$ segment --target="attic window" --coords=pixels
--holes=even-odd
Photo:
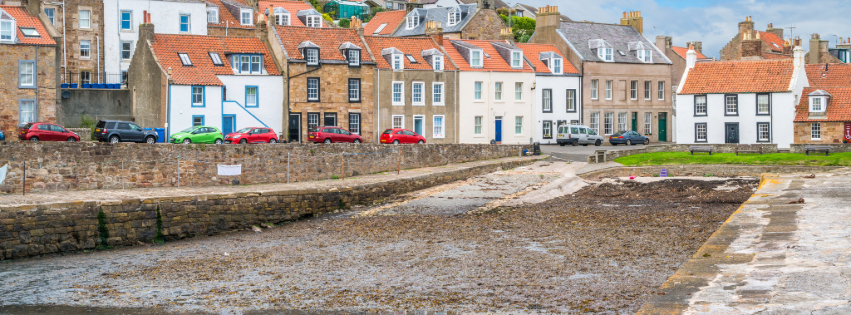
[[[433,66],[434,70],[439,70],[437,71],[444,70],[443,61],[443,56],[435,56],[437,55],[433,56]]]
[[[826,97],[822,96],[810,96],[810,107],[809,111],[811,112],[820,113],[824,113],[826,110],[827,104]]]
[[[593,39],[589,41],[589,49],[596,49],[598,58],[606,62],[613,62],[613,49],[611,45],[602,39]],[[619,54],[626,55],[622,51],[618,51]]]
[[[384,23],[382,24],[375,30],[373,34],[379,34],[388,24],[389,23]]]
[[[27,28],[21,27],[20,29],[24,36],[29,37],[39,37],[40,35],[35,28]]]
[[[553,74],[562,74],[563,72],[562,61],[564,61],[560,58],[551,58],[552,61],[547,63],[550,69]]]
[[[181,61],[184,66],[192,66],[192,63],[187,53],[178,53],[179,57]]]
[[[470,63],[471,67],[482,67],[482,51],[480,50],[471,50],[470,53]]]
[[[406,29],[410,30],[416,28],[419,24],[419,15],[417,11],[413,11],[406,19],[407,23],[406,24]]]
[[[210,52],[209,54],[213,64],[217,66],[222,66],[223,64],[222,60],[219,54],[215,52]]]
[[[491,59],[490,55],[488,53],[484,53],[484,54],[487,59]]]
[[[395,70],[403,70],[404,68],[404,61],[402,56],[404,55],[400,54],[393,54],[392,57],[393,65],[392,63],[392,68]]]
[[[622,56],[626,56],[626,54],[622,51],[618,50],[618,53]]]
[[[517,69],[522,67],[521,58],[522,60],[522,52],[520,51],[512,51],[511,54],[511,67]]]
[[[0,11],[0,41],[4,41],[11,42],[15,41],[15,32],[14,32],[16,21],[9,15],[1,10]]]
[[[218,24],[218,8],[216,7],[207,7],[207,19],[208,23],[211,23]]]
[[[461,18],[461,14],[460,9],[458,6],[451,8],[448,14],[448,21],[447,26],[452,26],[456,25],[460,22]]]
[[[348,51],[347,49],[347,58],[349,66],[353,67],[357,67],[360,66],[360,50],[353,49],[349,49]]]
[[[242,25],[252,25],[252,11],[249,9],[242,9],[244,10],[240,10],[240,14],[241,18],[240,21]]]
[[[652,56],[652,51],[650,50],[639,50],[638,49],[637,54],[638,59],[645,63],[652,63],[653,61]]]
[[[274,8],[275,21],[277,25],[285,26],[289,26],[290,24],[290,13],[282,8]]]
[[[407,54],[405,55],[407,59],[408,59],[410,63],[418,63],[414,57],[410,54]]]
[[[315,48],[304,48],[307,64],[311,66],[315,66],[319,64],[319,49]]]
[[[321,17],[318,15],[310,15],[306,17],[307,25],[305,26],[309,27],[320,28],[321,26]]]

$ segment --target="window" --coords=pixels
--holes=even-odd
[[[261,57],[259,56],[251,56],[251,62],[250,73],[255,73],[260,74],[262,73],[261,68]]]
[[[36,80],[35,61],[19,61],[19,88],[34,88]]]
[[[5,41],[14,41],[15,34],[14,30],[15,22],[14,20],[9,20],[3,19],[5,20],[0,21],[0,40]]]
[[[658,94],[658,100],[663,100],[665,99],[664,94],[665,96],[665,82],[663,81],[659,81],[658,84],[657,92]]]
[[[404,128],[404,116],[402,115],[393,115],[392,118],[392,128],[395,129],[399,129]]]
[[[355,78],[350,78],[348,81],[348,88],[349,102],[359,102],[361,101],[360,92],[360,87],[361,79]]]
[[[80,83],[83,84],[90,84],[91,82],[91,72],[89,71],[81,71],[80,74]]]
[[[91,11],[89,10],[83,10],[79,11],[79,27],[85,29],[91,28],[90,27]]]
[[[90,41],[88,40],[81,40],[80,43],[80,57],[83,58],[89,58],[91,57],[90,52]]]
[[[55,24],[55,8],[45,8],[44,11],[50,21],[51,24]]]
[[[211,23],[218,24],[218,9],[215,7],[208,7],[207,10],[207,19],[208,23]]]
[[[433,117],[433,138],[445,138],[444,123],[444,116],[442,115],[436,115],[434,116]]]
[[[703,95],[697,95],[695,96],[694,97],[694,116],[706,116],[707,114],[707,96]]]
[[[766,122],[759,122],[761,123],[757,123],[757,131],[758,135],[757,142],[770,142],[770,123]]]
[[[591,112],[593,113],[590,113],[590,127],[595,133],[599,134],[599,113],[595,112]]]
[[[502,101],[502,82],[495,82],[494,91],[494,96],[496,101]]]
[[[264,69],[262,66],[263,63],[262,56],[256,55],[232,55],[232,65],[234,73],[247,74],[262,74]],[[209,53],[215,64],[215,57],[213,57],[213,54],[219,55],[217,53]]]
[[[515,100],[518,101],[522,100],[523,90],[523,83],[521,82],[516,82],[515,85]]]
[[[319,127],[320,115],[319,113],[308,113],[307,117],[308,121],[308,127],[309,129]]]
[[[652,81],[644,81],[644,99],[647,100],[651,100],[652,91],[651,93],[651,91]]]
[[[404,68],[404,62],[403,55],[401,54],[394,54],[392,55],[393,65],[393,69],[396,70],[403,70]]]
[[[612,86],[613,84],[611,80],[607,80],[606,83],[606,100],[611,100],[612,98]]]
[[[627,113],[623,112],[619,113],[618,114],[618,127],[617,131],[626,131],[627,129]]]
[[[215,52],[211,52],[209,53],[212,63],[217,66],[222,66],[223,64],[222,60],[219,54]]]
[[[355,49],[349,49],[348,52],[348,62],[349,66],[353,67],[357,67],[360,66],[360,51]]]
[[[252,25],[252,12],[249,10],[241,10],[240,13],[240,23],[243,25]]]
[[[613,61],[613,48],[609,47],[605,47],[606,44],[602,44],[601,46],[598,46],[597,50],[598,58],[599,58],[604,61],[609,62]]]
[[[190,32],[190,15],[186,14],[181,14],[179,18],[180,24],[180,32],[186,33]]]
[[[432,105],[444,105],[444,101],[443,92],[444,83],[433,83],[433,92]]]
[[[204,116],[202,115],[193,115],[192,118],[192,125],[195,126],[203,126],[204,124]],[[203,129],[207,129],[205,128],[200,128]]]
[[[245,89],[245,107],[258,107],[259,105],[258,92],[258,87],[256,86],[246,86]]]
[[[821,140],[820,125],[820,123],[811,123],[811,140]]]
[[[474,134],[477,135],[481,135],[482,133],[482,123],[483,117],[481,116],[475,116],[474,121]]]
[[[638,85],[638,81],[633,80],[633,81],[630,82],[630,95],[632,100],[637,100],[638,96],[638,89],[637,91]]]
[[[482,100],[482,82],[478,81],[474,83],[474,99],[477,100]]]
[[[178,53],[180,59],[184,67],[185,66],[192,66],[192,63],[190,58],[187,53]]]
[[[412,85],[412,104],[415,105],[424,105],[424,95],[423,97],[424,89],[424,83],[422,82],[414,82]]]
[[[390,23],[383,23],[374,31],[373,35],[376,35],[381,33],[381,31]]]
[[[637,54],[638,59],[645,63],[651,63],[652,61],[652,51],[650,50],[639,50],[638,49]]]
[[[461,19],[461,15],[460,8],[456,6],[452,8],[448,14],[448,26],[453,26],[459,23]]]
[[[705,123],[696,123],[695,126],[695,142],[707,142],[707,124]]]
[[[439,71],[444,70],[443,56],[433,56],[433,61],[434,67],[433,65],[434,70]]]
[[[550,89],[543,89],[542,92],[542,108],[543,112],[547,113],[551,113],[552,111],[552,90]]]
[[[324,120],[323,124],[326,126],[337,126],[337,114],[335,113],[325,113],[324,116]]]
[[[121,73],[121,82],[122,84],[126,84],[129,76],[127,70],[123,70]]]
[[[351,133],[354,134],[360,135],[360,122],[361,114],[359,113],[349,113],[349,126],[348,128]]]
[[[822,98],[820,97],[811,97],[810,102],[810,112],[821,112],[825,111],[823,105]]]
[[[521,63],[521,52],[517,51],[512,51],[511,54],[511,64],[512,68],[522,68]]]
[[[757,115],[769,115],[770,113],[770,95],[768,94],[757,94]]]
[[[392,105],[404,105],[404,82],[393,82],[392,85]]]
[[[652,113],[650,112],[645,112],[644,115],[644,131],[645,135],[649,135],[652,134]]]
[[[308,78],[307,81],[307,97],[308,101],[312,101],[314,102],[319,101],[320,97],[319,86],[319,78]]]
[[[22,27],[20,28],[19,28],[22,34],[26,37],[39,37],[40,35],[36,29],[34,28],[28,28]]]
[[[609,135],[613,134],[613,113],[609,112],[604,114],[604,133],[605,135]]]
[[[322,26],[321,21],[320,22],[321,17],[317,15],[310,15],[306,17],[307,24],[307,28],[308,27],[320,28]]]
[[[561,74],[563,73],[562,60],[561,58],[555,58],[553,59],[552,60],[552,64],[550,68],[553,74]]]
[[[471,67],[482,67],[482,51],[480,50],[471,50],[470,55],[470,60]]]
[[[202,86],[192,86],[191,89],[191,99],[192,103],[191,106],[194,107],[203,107],[205,106],[204,101],[204,87]]]
[[[288,26],[290,25],[290,15],[287,13],[275,13],[275,21],[277,25]]]
[[[406,28],[409,30],[416,28],[419,24],[419,16],[418,16],[415,11],[412,15],[407,17],[406,20]]]
[[[522,134],[523,121],[523,117],[521,116],[516,116],[515,119],[515,134]]]
[[[594,79],[596,80],[592,80],[591,85],[591,98],[595,100],[598,99],[598,80]]]
[[[314,66],[319,64],[319,50],[315,48],[305,48],[305,50],[307,65]]]
[[[120,20],[121,18],[120,24],[121,30],[132,30],[132,11],[121,11],[120,16]]]
[[[725,95],[725,115],[738,115],[737,95]]]
[[[542,126],[542,134],[544,139],[551,139],[552,137],[552,121],[544,120]]]
[[[576,106],[576,90],[572,89],[568,89],[567,91],[566,89],[566,112],[575,112],[577,111]]]
[[[19,124],[22,125],[36,121],[37,113],[37,106],[35,100],[19,100]]]
[[[124,60],[129,60],[131,59],[132,49],[132,42],[128,41],[122,41],[121,44],[121,58]]]

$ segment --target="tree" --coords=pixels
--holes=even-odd
[[[500,15],[504,22],[512,28],[516,42],[520,42],[523,43],[527,42],[535,30],[536,24],[536,20],[528,17],[522,17],[512,16],[509,23],[509,17],[505,15]]]
[[[342,18],[344,19],[340,19],[338,25],[342,28],[350,28],[350,22],[352,22],[348,19]]]
[[[364,16],[363,21],[365,23],[370,21],[377,13],[386,11],[386,8],[382,7],[378,7],[374,8],[371,8],[371,12],[367,15]]]

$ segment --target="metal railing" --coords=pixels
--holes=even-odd
[[[84,71],[80,72],[69,71],[60,74],[61,88],[86,88],[109,89],[117,89],[126,88],[126,85],[127,73],[99,73],[101,74]]]

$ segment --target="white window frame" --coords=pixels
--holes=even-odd
[[[657,86],[658,101],[659,100],[665,100],[665,81],[658,81]]]
[[[410,16],[406,17],[406,28],[407,30],[411,30],[419,26],[419,22],[420,23],[418,14],[417,14],[415,10]]]
[[[417,106],[425,106],[425,82],[412,82],[412,105]],[[419,87],[419,92],[416,91]]]
[[[0,20],[0,41],[7,42],[15,42],[16,34],[16,21],[14,20],[2,19],[4,20]]]
[[[209,52],[210,57],[212,62],[214,66],[222,66],[223,64],[223,62],[220,55],[216,52]]]
[[[820,123],[816,122],[810,124],[811,130],[811,140],[821,140],[821,127]]]
[[[452,26],[456,25],[460,22],[461,18],[461,15],[460,8],[456,6],[451,9],[448,13],[447,21],[447,26]]]
[[[91,41],[89,40],[81,40],[80,43],[80,59],[90,59],[91,57]]]
[[[604,135],[610,135],[614,133],[613,131],[614,127],[614,117],[613,112],[605,112],[604,115]]]
[[[559,75],[563,74],[563,59],[561,58],[552,58],[550,64],[550,69],[553,74],[555,74]]]
[[[523,83],[521,82],[515,82],[515,101],[522,101],[523,99]]]
[[[306,84],[307,96],[307,100],[310,101],[319,101],[320,99],[320,79],[318,78],[307,78]],[[316,82],[315,93],[311,93],[311,81],[315,81]],[[312,94],[316,94],[313,97]]]
[[[391,127],[394,129],[404,129],[405,127],[405,116],[403,115],[393,115],[391,118]],[[397,123],[398,120],[398,125]]]
[[[576,90],[574,89],[567,89],[566,92],[566,112],[575,112],[577,111],[576,106]]]
[[[694,115],[697,116],[706,116],[707,114],[707,96],[705,95],[695,95],[694,98],[695,105],[694,110]]]
[[[474,100],[477,101],[482,101],[483,91],[482,92],[483,86],[483,82],[481,81],[475,81],[474,84]]]
[[[218,8],[216,7],[208,7],[206,11],[207,11],[207,22],[209,23],[218,24],[219,19]]]
[[[347,52],[348,65],[352,67],[355,67],[360,66],[360,50],[354,49],[349,49]]]
[[[433,56],[433,61],[434,67],[432,68],[436,71],[440,71],[444,70],[444,61],[443,56]]]
[[[52,7],[45,7],[44,10],[45,13],[49,19],[51,24],[55,24],[55,14],[56,8]]]
[[[644,129],[645,135],[648,135],[652,134],[652,113],[650,112],[645,112],[644,115],[645,120],[644,121]]]
[[[591,81],[591,99],[593,100],[597,100],[599,96],[599,80],[597,79],[595,79]]]
[[[36,122],[38,114],[38,105],[35,99],[21,99],[18,101],[19,113],[19,125],[22,126],[28,123]],[[25,110],[25,106],[29,107],[28,110]]]
[[[638,98],[638,80],[631,80],[630,83],[630,99],[633,100],[637,100]]]
[[[770,142],[771,140],[771,134],[770,123],[768,122],[758,122],[757,125],[757,142]]]
[[[637,53],[637,58],[641,61],[645,63],[652,63],[652,57],[653,55],[651,50],[638,50]]]
[[[191,86],[191,91],[192,99],[191,97],[192,102],[191,106],[198,107],[203,107],[204,105],[204,87],[202,86]],[[200,90],[199,93],[196,93],[196,88]],[[198,100],[196,103],[196,95]]]
[[[35,87],[36,77],[36,60],[19,60],[19,86],[24,88],[29,87]]]
[[[810,97],[809,108],[809,112],[817,112],[821,113],[826,111],[826,106],[824,106],[825,101],[824,103],[825,98],[821,96],[813,96],[815,97]]]
[[[253,25],[252,20],[253,22],[253,11],[249,9],[240,9],[240,24],[243,25]]]
[[[770,114],[771,98],[771,94],[757,94],[756,99],[757,115],[768,115]],[[765,97],[765,103],[761,103],[759,99],[763,97]],[[761,105],[765,105],[764,111],[762,110]]]
[[[445,104],[445,100],[444,95],[445,97],[444,87],[445,87],[443,82],[434,82],[432,86],[432,105],[439,106],[444,106]]]
[[[133,52],[133,42],[131,41],[121,41],[120,44],[120,51],[121,59],[124,60],[131,60]],[[126,49],[127,54],[127,58],[124,57],[125,49],[125,44],[129,45],[127,51]]]
[[[598,48],[598,58],[599,58],[605,62],[613,62],[613,48],[610,48],[602,46]]]
[[[725,115],[738,115],[738,99],[737,95],[726,95],[724,96],[725,104]]]
[[[590,121],[589,125],[590,129],[594,131],[596,134],[600,134],[599,129],[599,112],[594,112],[590,113]]]
[[[308,66],[314,66],[318,65],[320,60],[320,56],[319,49],[315,48],[305,48],[305,59],[307,63]]]
[[[542,111],[546,113],[550,113],[553,111],[552,102],[553,97],[552,96],[552,89],[543,89],[541,90],[542,94]]]
[[[516,50],[512,50],[511,53],[511,67],[515,69],[521,69],[522,67],[522,51]]]
[[[361,113],[349,113],[349,131],[350,133],[360,135],[361,133]]]
[[[629,131],[627,128],[627,113],[625,112],[619,112],[618,115],[618,130],[615,132],[625,131]]]
[[[606,80],[606,87],[605,94],[606,100],[612,100],[613,94],[613,80]]]
[[[307,27],[320,28],[322,27],[321,20],[321,16],[315,15],[310,15],[306,16]]]
[[[291,24],[291,18],[290,20],[291,15],[288,13],[275,13],[275,20],[277,25],[288,26],[292,25]]]
[[[191,33],[191,28],[192,30],[191,23],[191,15],[189,14],[179,14],[179,26],[178,31],[181,33]],[[185,32],[181,29],[184,23],[183,22],[183,17],[186,17],[187,23],[186,21],[186,25],[187,27]]]
[[[79,14],[79,28],[84,29],[90,29],[91,27],[91,10],[80,10],[78,14]],[[86,16],[84,19],[84,15]]]
[[[405,61],[403,54],[392,54],[391,61],[392,59],[392,68],[395,70],[404,70],[405,68],[404,59]]]
[[[393,81],[391,87],[392,87],[391,92],[391,97],[392,105],[397,106],[405,106],[405,99],[404,92],[405,90],[404,85],[404,81]]]
[[[503,92],[502,94],[503,88],[503,82],[495,82],[494,85],[494,100],[497,101],[503,101]]]
[[[515,119],[515,134],[517,135],[521,135],[523,132],[523,116],[516,116]]]
[[[353,78],[349,78],[348,83],[348,90],[349,102],[359,102],[361,99],[361,81],[358,79]]]
[[[191,66],[193,65],[191,60],[187,53],[178,53],[178,54],[183,66]]]
[[[122,10],[120,11],[119,20],[119,28],[124,31],[125,30],[133,30],[133,12],[130,10]],[[127,22],[128,22],[128,28],[124,28],[124,18],[123,18],[125,13],[128,14],[129,18]]]
[[[483,51],[480,49],[473,49],[471,50],[470,51],[470,66],[473,67],[483,67]]]
[[[644,90],[645,88],[644,95],[644,100],[651,100],[652,98],[652,81],[644,81]]]
[[[474,119],[474,135],[482,135],[483,127],[483,116],[475,116]]]
[[[445,132],[446,134],[445,125],[445,115],[433,115],[433,134],[432,138],[439,139],[445,138]],[[438,123],[438,117],[440,121],[439,125]]]

